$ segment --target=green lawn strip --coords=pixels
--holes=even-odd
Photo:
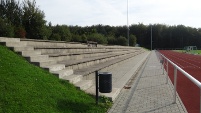
[[[201,50],[194,50],[194,53],[201,54]]]
[[[33,112],[42,113],[51,113],[56,112],[71,113],[105,113],[111,104],[106,103],[102,103],[98,106],[95,105],[95,99],[91,96],[82,91],[78,90],[71,84],[65,81],[61,80],[55,76],[44,70],[27,62],[24,58],[16,54],[5,47],[0,45],[0,103],[0,112],[9,113],[14,113],[12,112],[19,113],[35,113]]]
[[[201,50],[192,50],[187,52],[186,50],[174,50],[174,51],[183,53],[196,54],[201,54]]]

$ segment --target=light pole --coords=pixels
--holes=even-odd
[[[152,50],[152,24],[151,26],[151,52]]]
[[[127,32],[128,44],[129,47],[129,25],[128,12],[128,8],[129,10],[128,5],[128,0],[127,1]]]

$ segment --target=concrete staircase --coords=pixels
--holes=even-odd
[[[87,92],[93,86],[94,82],[94,72],[97,70],[102,71],[106,71],[111,68],[113,68],[117,65],[123,63],[139,54],[140,54],[146,51],[141,48],[126,47],[120,46],[108,46],[98,45],[98,47],[89,47],[85,44],[77,43],[68,43],[60,41],[38,40],[26,39],[12,38],[0,37],[0,44],[4,45],[26,58],[29,62],[41,67],[47,70],[57,76],[61,79],[65,80],[75,85],[79,89],[83,90]],[[119,93],[121,89],[114,88],[111,94],[104,94],[114,100]]]

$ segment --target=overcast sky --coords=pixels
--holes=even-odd
[[[100,24],[107,25],[115,26],[120,25],[127,25],[127,0],[36,0],[36,2],[39,7],[45,14],[45,18],[48,22],[52,22],[53,25],[60,24],[73,25],[84,26],[88,26]],[[150,24],[157,24],[157,23],[169,25],[178,25],[182,24],[183,25],[192,27],[201,28],[201,0],[129,0],[129,25],[134,24],[142,23],[147,25]]]

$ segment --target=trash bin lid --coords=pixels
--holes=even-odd
[[[107,72],[100,72],[99,75],[111,75],[111,73]]]

